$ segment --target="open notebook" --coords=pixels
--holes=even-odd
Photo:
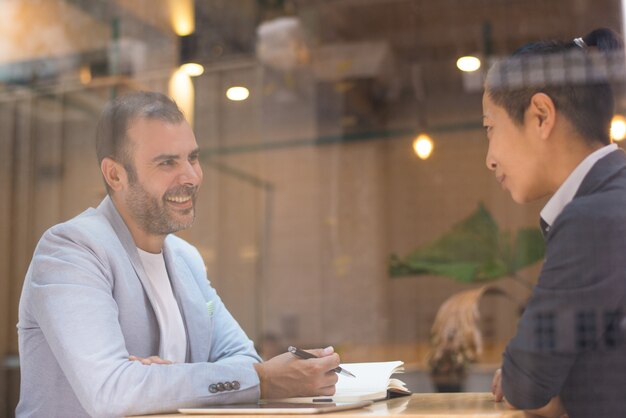
[[[341,364],[341,367],[353,373],[357,378],[348,377],[341,374],[337,375],[339,379],[336,385],[336,393],[331,397],[304,397],[280,399],[280,401],[285,402],[311,403],[312,402],[355,402],[368,400],[373,401],[384,399],[391,397],[407,395],[411,393],[402,381],[391,377],[395,373],[402,373],[404,369],[402,361],[386,362],[350,363]]]

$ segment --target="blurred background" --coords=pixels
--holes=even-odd
[[[545,201],[517,206],[485,167],[486,141],[482,125],[482,81],[489,64],[526,43],[544,39],[570,40],[601,26],[623,33],[622,1],[611,0],[0,0],[0,191],[4,197],[0,201],[0,416],[13,416],[19,392],[19,361],[15,326],[21,286],[36,243],[46,229],[98,204],[105,194],[94,150],[94,130],[105,101],[131,90],[154,90],[173,96],[195,129],[205,176],[194,227],[180,234],[200,249],[212,284],[265,358],[284,351],[290,344],[306,347],[334,345],[345,362],[404,360],[408,372],[403,378],[413,391],[437,391],[432,371],[456,373],[460,391],[486,391],[540,268],[543,242],[536,240],[538,215]],[[469,308],[484,346],[473,354],[450,352],[449,365],[433,366],[431,328],[440,305],[451,296],[474,289]],[[618,86],[616,113],[626,112],[623,90]],[[617,118],[613,133],[619,140],[625,124]]]

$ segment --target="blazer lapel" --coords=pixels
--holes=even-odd
[[[187,334],[187,360],[194,362],[208,361],[210,351],[209,347],[212,323],[202,291],[197,285],[189,268],[184,261],[169,249],[168,241],[166,238],[163,249],[165,262],[173,291],[183,318]],[[108,195],[98,207],[99,211],[108,219],[126,251],[132,265],[152,306],[153,312],[156,305],[156,298],[150,285],[134,241],[127,227]],[[162,334],[161,323],[159,329]],[[159,335],[160,341],[163,335]]]
[[[187,360],[191,362],[205,362],[209,360],[210,346],[210,339],[212,328],[212,322],[207,303],[203,297],[203,293],[197,284],[187,264],[169,248],[167,238],[164,247],[164,253],[165,261],[174,294],[181,312],[186,327],[188,342],[188,356]]]
[[[97,208],[109,221],[126,252],[133,268],[142,285],[143,289],[147,296],[158,324],[158,318],[155,313],[156,297],[149,283],[149,278],[145,272],[135,244],[131,234],[126,225],[109,196],[107,196]],[[160,322],[159,325],[160,334],[162,334],[162,328]],[[159,335],[159,341],[162,341],[162,335]]]

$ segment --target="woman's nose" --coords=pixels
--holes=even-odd
[[[486,165],[489,170],[493,171],[497,168],[497,164],[495,160],[489,155],[491,154],[487,154],[486,161],[485,160]]]

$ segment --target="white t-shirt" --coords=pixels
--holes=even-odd
[[[176,300],[173,294],[172,288],[166,268],[162,252],[158,254],[150,253],[137,248],[145,271],[149,279],[150,285],[156,298],[154,307],[161,332],[161,341],[159,355],[162,359],[171,361],[177,363],[184,363],[186,358],[187,342],[185,329],[181,314]]]

